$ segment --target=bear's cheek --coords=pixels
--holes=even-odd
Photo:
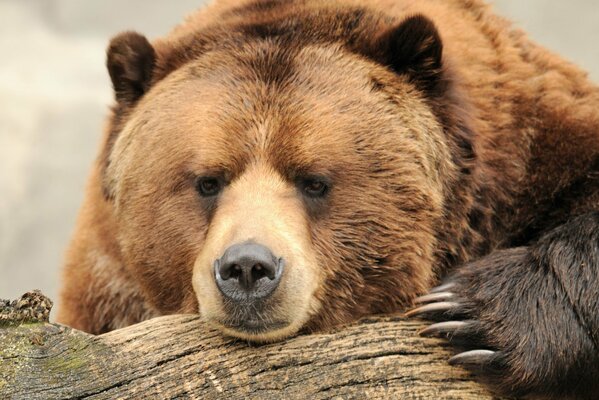
[[[193,201],[193,195],[176,197],[166,191],[161,190],[161,186],[152,187],[139,185],[135,190],[124,190],[126,201],[121,202],[117,216],[119,223],[119,231],[118,238],[126,272],[134,277],[142,290],[144,296],[151,305],[162,314],[197,312],[197,306],[191,283],[193,263],[201,247],[205,224],[203,216],[198,213]]]
[[[224,191],[220,198],[204,243],[194,263],[192,282],[203,319],[230,335],[260,342],[280,340],[297,332],[319,308],[314,294],[322,279],[313,247],[309,230],[309,220],[294,187],[267,169],[257,168],[248,172]],[[275,287],[267,296],[255,295],[250,288],[244,287],[241,276],[225,276],[226,283],[216,270],[229,260],[230,249],[239,247],[262,248],[282,265]],[[262,284],[273,285],[267,277],[256,280],[258,287]]]

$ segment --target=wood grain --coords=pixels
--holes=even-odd
[[[413,399],[492,399],[492,395],[465,371],[446,365],[451,353],[441,340],[420,338],[416,332],[423,327],[422,323],[394,317],[371,318],[333,332],[299,336],[280,343],[258,346],[226,337],[207,326],[196,315],[176,315],[157,318],[99,336],[94,336],[59,325],[42,322],[7,325],[0,329],[0,399],[104,399],[127,398],[283,399],[337,399],[390,398]]]

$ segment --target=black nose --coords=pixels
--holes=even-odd
[[[283,259],[277,259],[267,247],[251,242],[246,242],[230,246],[220,259],[216,260],[214,264],[216,283],[221,292],[227,297],[233,300],[253,300],[267,297],[275,290],[279,283],[283,270]]]

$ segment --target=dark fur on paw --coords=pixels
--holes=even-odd
[[[599,348],[597,343],[599,331],[599,219],[595,212],[591,219],[580,219],[550,232],[535,245],[499,251],[459,269],[440,286],[416,300],[417,307],[407,314],[437,321],[420,333],[425,336],[437,336],[447,338],[460,352],[450,359],[450,363],[463,366],[475,373],[501,393],[518,396],[538,396],[552,398],[599,399]]]

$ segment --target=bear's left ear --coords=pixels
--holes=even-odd
[[[387,31],[376,40],[375,47],[383,62],[399,74],[406,75],[424,91],[434,91],[441,79],[443,67],[442,59],[443,45],[439,34],[433,22],[423,15],[416,15],[407,18],[396,27]]]
[[[156,61],[156,54],[154,49],[147,39],[142,35],[135,32],[125,32],[118,35],[112,39],[107,51],[107,67],[113,86],[117,102],[122,105],[131,106],[137,102],[149,89],[151,84],[152,76]]]

